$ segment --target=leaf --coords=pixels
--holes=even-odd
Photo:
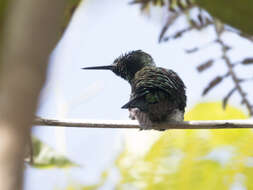
[[[218,190],[231,189],[231,186],[234,184],[236,175],[244,175],[245,179],[245,188],[250,183],[252,188],[252,182],[247,179],[253,180],[253,169],[252,165],[253,153],[252,149],[253,137],[253,132],[249,129],[245,129],[237,130],[233,129],[217,130],[169,130],[159,135],[156,139],[153,144],[149,145],[145,143],[141,146],[137,147],[133,146],[125,146],[122,153],[117,157],[116,166],[121,177],[117,183],[115,189],[120,190],[134,189],[135,190],[186,190],[190,189],[199,190]],[[248,117],[243,111],[235,107],[228,105],[226,110],[223,110],[221,102],[204,102],[196,105],[186,113],[185,118],[187,121],[196,120],[218,120],[241,119],[247,119]],[[127,139],[125,140],[138,142],[146,135],[141,135],[134,138]],[[247,166],[247,160],[251,157],[251,166]],[[146,149],[140,153],[137,149]]]
[[[242,64],[246,65],[251,64],[253,64],[253,58],[245,58],[242,62]]]
[[[234,88],[231,90],[230,91],[224,98],[222,104],[223,109],[225,109],[227,105],[229,99],[232,95],[237,89],[238,88]]]
[[[201,102],[203,103],[199,103],[196,105],[185,114],[185,119],[186,121],[197,120],[226,120],[237,119],[241,119],[243,120],[248,118],[249,117],[244,111],[237,108],[228,104],[226,110],[222,109],[222,103],[220,102]]]
[[[200,24],[202,27],[204,24],[204,19],[202,14],[200,12],[197,17]]]
[[[197,67],[198,72],[201,72],[209,68],[213,65],[214,60],[210,59],[212,60],[209,60],[201,64]]]
[[[224,31],[224,24],[218,20],[215,20],[214,25],[215,23],[215,29],[217,33],[218,34],[222,34]]]
[[[253,35],[253,27],[252,23],[253,13],[253,1],[251,0],[242,0],[244,1],[236,0],[195,0],[196,4],[197,4],[202,8],[208,11],[212,16],[217,18],[223,22],[232,26],[246,33]]]
[[[175,34],[165,37],[164,38],[164,34],[162,34],[161,39],[159,37],[159,42],[163,41],[163,42],[167,41],[171,39],[176,39],[180,37],[186,33],[187,32],[192,30],[193,28],[194,27],[190,27],[186,28],[175,33]]]
[[[96,190],[103,189],[104,183],[105,185],[107,178],[108,180],[109,174],[109,170],[104,170],[101,174],[99,178],[99,181],[94,184],[85,185],[80,183],[81,182],[72,181],[63,189],[65,190]]]
[[[143,11],[147,10],[150,6],[151,4],[155,6],[159,6],[161,7],[165,5],[165,4],[164,0],[134,0],[128,3],[131,5],[134,4],[140,4],[141,6],[141,10]]]
[[[178,13],[174,13],[176,14],[169,15],[165,24],[162,28],[161,32],[160,32],[158,41],[159,43],[162,42],[163,38],[164,38],[165,34],[168,30],[170,26],[172,26],[179,17],[181,15]]]
[[[198,21],[196,21],[191,18],[189,20],[190,25],[191,25],[195,28],[199,28],[199,26],[197,22]]]
[[[176,2],[173,0],[169,0],[169,5],[168,10],[171,12],[175,13],[176,11]]]
[[[197,47],[190,49],[186,49],[185,52],[191,54],[189,53],[194,53],[200,49]]]
[[[202,96],[206,95],[208,92],[220,83],[222,83],[220,82],[224,79],[222,78],[224,77],[218,76],[212,80],[204,90],[202,94]]]
[[[64,156],[58,153],[52,148],[49,146],[45,144],[35,137],[32,137],[33,151],[33,161],[32,165],[30,162],[30,166],[42,169],[43,168],[52,168],[54,167],[59,168],[78,167],[79,165],[74,163]]]

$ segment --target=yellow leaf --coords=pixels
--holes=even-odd
[[[245,113],[237,108],[230,105],[227,106],[225,110],[222,107],[222,103],[220,102],[203,102],[205,103],[200,103],[198,104],[187,112],[185,115],[185,119],[186,121],[193,120],[222,120],[241,119],[247,119],[248,117]]]
[[[218,190],[229,189],[235,182],[239,174],[249,180],[244,182],[245,187],[252,187],[250,180],[253,180],[253,151],[251,147],[253,143],[253,134],[250,129],[232,130],[168,130],[162,134],[160,138],[150,147],[146,154],[137,158],[132,159],[134,152],[130,151],[126,148],[118,158],[116,164],[122,177],[117,186],[117,190],[131,189],[146,190],[151,190],[155,189],[164,190],[170,189],[177,190],[186,190],[190,189],[199,190]],[[238,108],[228,105],[224,111],[220,102],[207,102],[201,103],[192,108],[186,115],[186,120],[215,120],[220,119],[224,120],[231,119],[246,119],[247,115]]]

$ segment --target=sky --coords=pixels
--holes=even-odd
[[[129,84],[109,71],[86,71],[79,69],[83,67],[111,64],[118,56],[129,51],[141,49],[152,55],[157,65],[176,71],[186,84],[188,101],[187,110],[193,107],[199,101],[218,101],[227,94],[223,91],[232,88],[231,80],[227,80],[206,97],[201,97],[202,90],[217,74],[223,74],[226,69],[223,63],[219,61],[208,71],[204,75],[197,73],[196,66],[218,53],[219,47],[214,45],[206,47],[205,50],[192,55],[186,54],[184,50],[204,45],[213,40],[214,32],[211,27],[202,32],[190,32],[181,39],[159,44],[158,39],[159,33],[164,22],[164,15],[159,13],[159,10],[153,9],[150,16],[141,13],[138,5],[129,5],[127,0],[121,1],[106,0],[102,1],[88,0],[83,2],[75,13],[73,19],[63,37],[51,55],[47,82],[42,92],[38,115],[45,118],[53,118],[60,119],[64,118],[79,119],[112,120],[128,120],[128,111],[119,108],[128,101],[130,92]],[[91,184],[97,182],[100,172],[113,165],[113,161],[120,151],[126,139],[131,151],[142,154],[151,143],[159,136],[159,132],[153,131],[144,131],[121,129],[77,129],[36,127],[33,131],[34,135],[83,167],[65,170],[61,169],[41,170],[26,167],[25,190],[63,188],[70,182],[74,180],[84,184]],[[240,42],[234,35],[225,35],[226,40],[235,45],[242,43],[241,47],[246,48],[232,54],[234,60],[240,59],[242,52],[248,53],[250,47],[247,41]],[[239,96],[234,95],[232,105],[240,106]],[[239,67],[238,71],[246,75],[252,75],[252,70],[241,71]],[[185,21],[180,21],[176,27],[181,27]],[[117,180],[117,173],[111,179]],[[250,88],[248,83],[244,88]],[[109,185],[104,189],[110,189]]]

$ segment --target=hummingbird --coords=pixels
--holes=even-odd
[[[145,67],[136,73],[131,85],[131,96],[129,102],[122,106],[123,109],[129,109],[131,119],[137,119],[142,129],[151,129],[158,124],[172,122],[178,122],[184,120],[184,115],[186,103],[185,86],[183,82],[177,74],[172,70],[167,69],[153,66],[148,66],[150,67]]]
[[[110,70],[120,77],[128,81],[131,87],[131,91],[130,100],[126,104],[121,107],[124,109],[128,109],[130,113],[129,117],[134,120],[138,120],[141,129],[152,129],[156,124],[170,122],[184,121],[184,114],[186,103],[185,86],[182,80],[174,71],[156,66],[154,60],[149,54],[144,52],[141,50],[135,50],[120,56],[114,60],[113,64],[105,66],[86,67],[81,69],[89,69]]]

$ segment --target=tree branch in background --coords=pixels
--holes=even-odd
[[[235,72],[235,66],[239,65],[245,66],[253,64],[253,57],[247,57],[240,61],[235,63],[231,61],[227,53],[232,48],[223,42],[225,41],[220,37],[224,34],[229,32],[237,35],[243,39],[253,42],[253,38],[250,34],[252,35],[253,27],[245,23],[250,23],[253,13],[253,9],[251,5],[253,1],[248,1],[243,3],[235,0],[232,0],[228,7],[224,5],[229,5],[223,0],[217,0],[213,1],[205,0],[194,0],[196,1],[188,0],[187,1],[181,0],[169,0],[168,2],[163,0],[155,1],[157,0],[135,0],[134,3],[138,3],[142,5],[142,9],[148,9],[150,5],[165,7],[168,7],[168,12],[169,16],[166,21],[165,25],[162,28],[159,37],[159,42],[163,42],[180,38],[185,34],[191,31],[200,31],[210,26],[214,27],[216,32],[216,36],[214,40],[210,42],[203,47],[196,47],[192,49],[186,50],[186,53],[194,53],[203,49],[207,46],[217,43],[221,46],[221,52],[222,56],[218,58],[223,59],[228,69],[228,70],[225,74],[214,77],[207,85],[202,92],[202,96],[205,96],[217,86],[223,82],[225,78],[231,77],[234,87],[230,89],[223,99],[223,108],[225,109],[228,102],[236,91],[240,95],[242,100],[241,103],[246,106],[250,116],[253,116],[253,105],[250,101],[245,91],[242,87],[241,83],[248,81],[252,81],[253,78],[242,78],[238,77],[238,73]],[[169,30],[175,24],[178,19],[184,17],[188,20],[188,22],[185,27],[174,33],[166,36]],[[218,59],[215,57],[200,64],[197,68],[198,72],[201,73],[212,67]],[[238,28],[234,29],[217,20],[216,17]],[[226,7],[226,13],[224,13],[224,7]],[[243,15],[243,19],[237,15]],[[205,8],[205,10],[201,8],[196,6],[199,6]],[[207,12],[207,11],[211,12],[212,16]]]
[[[3,42],[1,57],[2,66],[0,76],[0,166],[0,188],[6,190],[18,190],[22,189],[23,169],[23,161],[25,149],[29,135],[37,105],[38,97],[41,89],[45,80],[46,70],[49,55],[55,45],[61,24],[61,18],[63,18],[64,7],[65,1],[61,0],[36,0],[24,0],[22,1],[13,1],[6,13],[9,13],[6,21],[2,38]]]
[[[234,93],[238,92],[241,98],[242,99],[241,104],[245,105],[248,111],[250,116],[253,116],[253,108],[252,104],[248,98],[244,88],[243,90],[241,83],[244,82],[252,80],[251,78],[240,78],[235,71],[235,67],[239,64],[243,65],[244,66],[251,64],[253,64],[253,58],[246,58],[239,62],[235,63],[231,61],[228,55],[228,51],[232,48],[229,45],[225,44],[221,36],[227,32],[231,32],[231,30],[222,23],[219,21],[214,19],[212,23],[212,25],[215,29],[216,35],[216,39],[212,41],[212,44],[216,43],[220,45],[221,49],[221,56],[219,59],[223,59],[225,64],[228,69],[228,70],[225,74],[217,76],[209,82],[209,83],[203,91],[202,95],[204,96],[212,90],[217,86],[222,83],[225,78],[230,77],[231,77],[232,81],[234,85],[223,99],[223,108],[225,109],[228,102]],[[212,67],[214,62],[218,61],[218,59],[212,59],[207,61],[201,64],[197,67],[197,69],[199,73],[204,71]],[[203,49],[203,47],[196,47],[191,50],[186,50],[187,53],[194,53]],[[241,36],[241,33],[234,32],[240,36]]]
[[[245,104],[246,107],[251,117],[252,115],[253,117],[253,109],[252,105],[247,97],[247,93],[245,92],[244,91],[240,83],[241,82],[234,71],[234,66],[231,62],[227,54],[227,53],[229,50],[223,41],[222,42],[221,36],[223,32],[224,31],[219,32],[216,28],[217,39],[217,43],[221,46],[222,54],[222,58],[223,58],[228,69],[229,74],[231,77],[234,84],[234,88],[229,92],[233,92],[232,93],[229,93],[227,97],[230,97],[234,91],[235,92],[236,90],[240,95],[242,99],[242,104]]]
[[[36,118],[34,121],[34,125],[49,127],[66,127],[89,128],[113,128],[117,129],[121,128],[140,129],[140,128],[137,122],[129,120],[123,121],[117,120],[119,121],[93,120],[60,120],[52,119]],[[188,121],[177,123],[171,123],[160,125],[154,126],[155,131],[156,130],[165,129],[230,129],[249,128],[253,128],[253,121],[251,120],[217,120],[215,121]]]

